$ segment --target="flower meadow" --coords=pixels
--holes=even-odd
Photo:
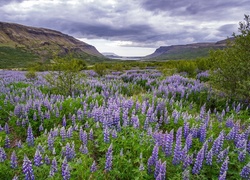
[[[53,93],[53,90],[43,77],[46,72],[40,72],[35,80],[26,79],[25,72],[15,71],[0,71],[0,179],[24,179],[28,180],[39,179],[103,179],[107,180],[132,179],[155,179],[160,180],[171,179],[175,180],[182,179],[186,180],[191,179],[250,179],[250,125],[249,105],[241,102],[231,102],[223,97],[223,93],[219,93],[211,88],[206,82],[209,77],[208,72],[202,72],[192,79],[179,74],[165,76],[156,70],[129,70],[121,72],[112,72],[107,75],[100,77],[92,70],[81,72],[85,74],[81,81],[81,89],[75,89],[70,97]]]

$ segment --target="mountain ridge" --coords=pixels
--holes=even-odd
[[[155,59],[161,60],[166,59],[166,60],[183,59],[190,59],[199,57],[203,57],[209,54],[209,51],[213,49],[221,49],[226,48],[228,40],[233,40],[233,38],[228,38],[228,39],[222,40],[215,42],[204,42],[180,45],[161,46],[155,50],[154,53],[151,54],[143,57],[142,59],[148,60]]]
[[[89,55],[99,57],[104,57],[95,47],[77,39],[71,36],[55,30],[45,28],[41,28],[29,26],[13,23],[4,22],[0,22],[0,46],[6,46],[14,48],[22,48],[39,56],[51,56],[51,53],[55,53],[58,55],[65,55],[71,52],[74,53],[85,53]]]

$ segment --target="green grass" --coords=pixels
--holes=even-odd
[[[0,46],[0,68],[21,68],[26,67],[31,63],[38,61],[38,56],[32,53],[26,51],[19,48],[15,48],[4,46]]]
[[[194,59],[202,57],[207,57],[209,55],[209,51],[216,48],[208,47],[204,47],[206,48],[196,48],[198,49],[191,48],[179,49],[170,51],[167,53],[154,58],[152,59],[159,60],[178,60],[182,59],[185,60]]]

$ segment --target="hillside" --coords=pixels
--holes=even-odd
[[[27,56],[25,63],[33,61],[41,61],[43,62],[52,57],[52,55],[66,55],[69,53],[77,54],[81,58],[94,59],[103,58],[103,55],[97,51],[95,47],[79,40],[78,40],[71,36],[62,33],[58,31],[42,28],[31,27],[17,24],[10,23],[0,22],[0,60],[2,65],[5,62],[14,61],[13,67],[19,63],[15,61],[21,61],[22,57],[18,58],[19,57],[14,55],[17,54]]]
[[[166,46],[162,46],[155,50],[155,52],[149,55],[144,57],[143,59],[152,60],[152,59],[157,60],[166,60],[185,59],[194,59],[198,57],[204,57],[208,55],[210,50],[215,49],[222,49],[226,47],[227,41],[228,40],[224,40],[213,43],[198,43],[182,45],[176,45]]]

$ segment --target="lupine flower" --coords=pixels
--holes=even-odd
[[[248,140],[246,149],[249,154],[250,154],[250,140]]]
[[[68,141],[65,147],[65,156],[67,159],[67,161],[70,161],[72,159],[73,153],[72,155],[72,150],[69,143]]]
[[[65,157],[62,164],[61,168],[61,172],[62,174],[63,180],[69,180],[70,179],[70,175],[69,166],[67,160],[67,158]]]
[[[192,141],[193,137],[191,133],[187,136],[185,143],[185,146],[186,144],[188,151],[192,146]]]
[[[248,164],[244,166],[240,174],[241,177],[247,179],[249,179],[250,171],[250,161]]]
[[[152,166],[154,166],[152,159],[152,156],[150,156],[147,162],[148,172],[150,175],[152,172]]]
[[[0,147],[0,162],[4,162],[7,158],[4,148]]]
[[[91,127],[89,134],[89,140],[93,140],[94,138],[93,133],[93,129]]]
[[[205,142],[206,138],[206,124],[203,124],[200,129],[200,142]]]
[[[22,144],[20,139],[17,143],[17,147],[19,148],[22,148]]]
[[[51,164],[50,163],[50,160],[47,154],[46,153],[44,160],[47,165]]]
[[[80,151],[84,154],[88,154],[88,149],[86,145],[82,146],[81,144]]]
[[[34,180],[35,178],[32,167],[32,163],[25,154],[23,161],[22,170],[25,176],[25,180]]]
[[[33,115],[33,120],[36,121],[37,120],[37,116],[35,111]]]
[[[10,140],[7,134],[5,138],[5,143],[4,147],[6,148],[10,148]]]
[[[182,156],[182,150],[181,152],[182,148],[181,139],[181,135],[176,134],[179,136],[177,137],[176,138],[176,143],[175,147],[174,152],[173,162],[171,162],[175,165],[178,165],[182,159],[181,154]]]
[[[109,130],[107,126],[106,126],[103,132],[104,136],[104,141],[105,143],[109,143],[110,140],[109,135]]]
[[[160,172],[161,162],[160,158],[157,162],[156,160],[155,168],[154,177],[157,178],[157,177]]]
[[[193,154],[191,155],[188,154],[184,160],[183,161],[183,168],[182,166],[183,170],[184,170],[188,168],[188,166],[190,166],[193,162]]]
[[[221,167],[220,172],[220,176],[221,176],[225,173],[223,172],[227,172],[228,169],[229,157],[227,156]]]
[[[15,175],[12,180],[18,180],[18,177],[19,176]]]
[[[212,153],[217,155],[221,150],[223,145],[224,139],[224,131],[220,131],[222,132],[220,134],[214,142],[212,146],[213,151],[214,152]]]
[[[10,134],[9,126],[7,122],[6,121],[4,128],[6,134]]]
[[[186,139],[189,134],[189,124],[190,123],[186,122],[184,124],[184,138]]]
[[[155,165],[158,159],[158,156],[159,148],[158,144],[155,144],[155,145],[152,152],[152,164]]]
[[[65,127],[66,127],[66,123],[67,125],[66,120],[65,114],[62,119],[62,126]]]
[[[39,130],[40,132],[44,130],[42,122],[39,127]]]
[[[45,151],[44,147],[42,146],[41,146],[40,142],[37,147],[37,149],[41,152],[39,153],[44,153]]]
[[[30,123],[27,130],[27,136],[26,141],[28,144],[28,146],[34,146],[34,138],[32,130]]]
[[[112,144],[110,144],[110,145],[107,152],[106,153],[106,158],[105,167],[105,171],[111,171],[112,165],[112,158],[113,160],[112,154],[113,152],[112,148]]]
[[[136,116],[132,115],[131,119],[133,126],[135,129],[139,128],[139,120],[138,116]]]
[[[162,174],[161,176],[160,172],[156,178],[156,180],[162,180]]]
[[[238,156],[238,160],[241,162],[245,161],[246,155],[246,149],[245,149],[241,151],[240,151]]]
[[[167,136],[166,141],[165,152],[166,156],[171,156],[172,154],[172,148],[174,136],[173,133],[174,133],[172,129],[169,134]]]
[[[42,155],[41,155],[39,150],[37,149],[35,153],[34,160],[34,164],[35,166],[39,166],[42,165]]]
[[[51,164],[50,171],[50,175],[53,176],[54,176],[54,172],[55,173],[58,171],[57,166],[57,162],[55,157],[54,157]]]
[[[190,178],[190,174],[188,169],[185,169],[182,174],[182,179],[185,180],[189,180]]]
[[[16,168],[18,167],[17,157],[15,151],[13,151],[11,155],[11,160],[10,165],[11,163],[11,168],[15,169]]]
[[[112,136],[113,138],[117,138],[117,132],[114,128],[112,131]]]
[[[201,170],[204,157],[204,148],[203,148],[198,152],[195,163],[193,167],[192,172],[194,174],[199,174],[200,170]]]
[[[227,172],[226,170],[221,176],[220,174],[218,179],[221,180],[226,180],[226,176]]]
[[[67,131],[67,136],[68,138],[72,138],[73,134],[73,130],[72,126],[70,126]]]
[[[144,171],[145,167],[144,169],[144,165],[143,162],[140,162],[139,171]]]
[[[96,171],[97,169],[96,162],[94,160],[91,166],[90,170],[92,173]]]
[[[238,134],[238,138],[236,139],[238,139],[236,144],[236,148],[241,149],[245,149],[247,146],[247,140],[245,139],[241,139]]]
[[[84,131],[83,130],[82,139],[83,144],[87,145],[88,141],[88,138],[87,133],[88,132]]]
[[[54,144],[54,139],[51,134],[52,133],[49,133],[47,141],[48,144],[48,148],[51,152],[53,150]]]
[[[62,127],[61,127],[60,131],[60,135],[62,139],[62,141],[65,141],[66,137],[66,131],[64,126]]]
[[[161,179],[164,180],[165,180],[166,176],[166,161],[164,161],[161,165],[159,174],[161,175]]]
[[[213,153],[212,149],[209,151],[208,152],[206,155],[206,164],[211,166],[212,165]]]
[[[229,151],[229,145],[227,148],[219,153],[217,157],[217,163],[221,163],[226,156],[228,155]]]

